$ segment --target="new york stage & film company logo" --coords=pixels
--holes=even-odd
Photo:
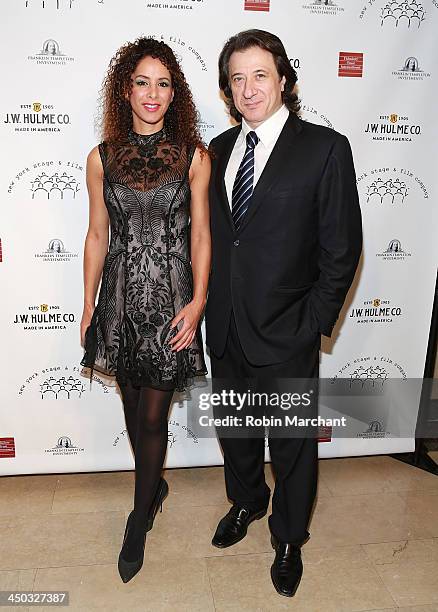
[[[389,0],[381,9],[381,23],[382,27],[388,24],[397,27],[403,26],[409,28],[419,28],[425,17],[425,11],[421,2],[414,0]]]
[[[358,357],[344,364],[331,379],[331,384],[340,379],[345,380],[345,384],[352,390],[356,388],[364,389],[378,386],[379,387],[383,386],[388,378],[394,378],[407,380],[407,375],[403,367],[391,358],[383,355],[375,355]]]
[[[363,132],[375,141],[410,142],[422,134],[421,125],[410,122],[408,116],[401,116],[393,112],[392,114],[379,116],[378,122],[368,122]]]
[[[4,123],[11,126],[17,132],[61,132],[67,125],[71,125],[70,114],[63,112],[57,112],[53,104],[43,104],[40,102],[33,102],[33,103],[20,105],[20,111],[13,113],[6,113]]]
[[[430,78],[431,73],[424,71],[421,67],[417,58],[412,56],[405,59],[403,66],[399,69],[392,72],[393,76],[400,80],[421,81],[425,79]]]
[[[244,2],[244,10],[249,11],[257,11],[268,12],[270,9],[270,0],[243,0]]]
[[[113,442],[112,446],[115,447],[119,444],[122,439],[127,440],[129,445],[129,439],[127,429],[124,429],[117,434]]]
[[[183,438],[190,438],[193,444],[199,444],[199,439],[191,429],[185,425],[181,424],[175,419],[170,419],[168,423],[168,447],[172,448]],[[119,444],[122,439],[128,439],[128,434],[126,429],[118,433],[114,439],[113,446],[115,447]]]
[[[0,437],[0,458],[15,458],[15,441],[14,437]]]
[[[152,35],[151,37],[164,42],[170,46],[174,51],[178,59],[182,60],[185,59],[194,59],[204,73],[208,71],[207,64],[200,52],[188,42],[184,40],[178,35],[166,35],[162,34],[160,35]]]
[[[301,104],[300,117],[305,121],[329,127],[329,128],[333,128],[333,124],[325,115],[321,113],[314,107],[306,104]]]
[[[84,452],[84,448],[77,446],[73,443],[71,438],[67,436],[60,436],[57,441],[56,445],[51,448],[45,448],[43,452],[52,454],[54,456],[59,456],[61,455],[66,456],[77,455],[80,453]]]
[[[30,393],[36,398],[43,400],[76,400],[85,398],[96,389],[103,393],[108,394],[109,390],[101,378],[94,371],[92,380],[95,384],[91,386],[86,378],[82,375],[83,369],[76,366],[60,365],[56,365],[36,371],[29,375],[21,385],[18,391],[19,396]]]
[[[58,42],[54,39],[48,39],[43,42],[40,50],[36,54],[28,56],[28,60],[34,62],[38,65],[52,65],[64,66],[74,61],[74,57],[62,53]]]
[[[44,262],[53,262],[57,263],[62,262],[67,262],[78,258],[78,253],[76,252],[74,253],[67,250],[66,249],[63,242],[58,238],[52,238],[48,244],[46,250],[40,253],[35,253],[34,257]]]
[[[178,10],[190,10],[198,8],[203,6],[204,0],[166,0],[168,1],[160,2],[146,1],[146,9],[155,9]],[[206,3],[209,0],[205,0]]]
[[[168,444],[169,448],[174,447],[182,438],[186,438],[191,439],[193,444],[198,444],[199,440],[193,431],[186,425],[180,423],[176,419],[171,418],[168,423]]]
[[[376,254],[376,258],[377,256],[385,261],[403,261],[407,258],[411,257],[411,253],[405,251],[400,240],[395,238],[388,243],[386,250]]]
[[[31,305],[27,307],[27,312],[15,314],[14,325],[17,325],[25,331],[46,331],[65,330],[76,322],[75,313],[63,312],[59,305],[39,304],[41,305]]]
[[[393,30],[397,32],[418,31],[422,24],[429,19],[430,14],[434,7],[438,9],[438,4],[437,0],[387,0],[376,2],[376,0],[367,0],[363,6],[359,15],[359,19],[365,19],[375,9],[375,17],[381,28],[387,31]]]
[[[360,324],[387,323],[391,323],[402,316],[402,308],[399,306],[394,306],[390,300],[384,300],[376,297],[375,299],[363,301],[362,306],[352,308],[348,317],[348,320],[353,320]]]
[[[358,395],[359,401],[365,392],[371,398],[373,393],[383,393],[388,379],[393,378],[399,378],[406,381],[407,377],[403,367],[387,356],[379,355],[357,357],[344,364],[332,378],[331,383],[337,389],[342,390],[347,394]],[[361,408],[356,429],[360,427],[360,431],[356,430],[355,437],[359,438],[366,437],[385,437],[389,432],[385,432],[385,427],[382,422],[387,420],[381,413],[381,407],[377,403],[377,411],[371,399],[371,403]],[[363,414],[364,410],[370,419],[364,431]]]
[[[357,180],[362,205],[378,205],[376,206],[388,205],[398,207],[406,205],[412,194],[416,194],[416,191],[420,190],[423,199],[429,199],[429,192],[423,181],[410,170],[396,167],[387,167],[383,168],[378,168],[358,175]]]
[[[341,2],[336,2],[333,0],[314,0],[302,5],[302,8],[306,10],[311,14],[326,15],[337,15],[344,12],[344,8],[341,4]]]
[[[75,162],[56,160],[49,160],[36,162],[18,171],[14,178],[10,182],[8,188],[8,193],[11,194],[17,185],[22,187],[26,186],[30,192],[32,200],[74,200],[77,194],[80,190],[80,177],[83,173],[84,169],[82,165]]]

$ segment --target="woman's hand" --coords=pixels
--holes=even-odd
[[[80,338],[81,346],[84,347],[85,337],[85,333],[87,329],[90,324],[94,309],[94,307],[84,306],[83,314],[80,325]]]
[[[205,305],[205,300],[202,302],[196,302],[193,300],[183,308],[180,311],[174,318],[171,323],[171,329],[178,325],[178,323],[183,319],[183,326],[173,338],[169,342],[173,351],[178,352],[187,347],[193,342],[199,322],[202,313]]]

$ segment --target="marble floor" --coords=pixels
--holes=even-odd
[[[133,472],[4,477],[0,478],[0,590],[69,590],[70,610],[209,612],[273,612],[279,610],[339,612],[368,611],[438,612],[438,477],[404,464],[387,456],[319,460],[318,496],[310,529],[311,538],[303,548],[304,575],[296,595],[291,600],[277,595],[270,582],[269,570],[273,557],[266,518],[251,524],[246,539],[229,549],[220,550],[211,546],[210,541],[218,520],[229,508],[225,499],[222,468],[175,469],[165,472],[171,492],[147,537],[144,567],[126,586],[119,578],[116,565],[126,519],[131,507]],[[272,483],[271,469],[266,465],[267,479]],[[432,454],[438,462],[438,451]]]

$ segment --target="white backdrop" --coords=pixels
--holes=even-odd
[[[81,375],[79,333],[83,297],[82,251],[89,216],[84,167],[88,151],[99,141],[93,127],[99,87],[110,59],[120,45],[141,35],[153,35],[169,43],[180,57],[200,112],[206,143],[230,125],[217,85],[217,58],[224,41],[239,30],[256,27],[279,34],[298,73],[303,119],[326,125],[346,134],[352,143],[364,222],[364,254],[357,286],[350,294],[332,340],[323,340],[321,376],[372,380],[377,377],[410,378],[422,377],[431,313],[436,265],[436,220],[437,98],[438,4],[436,0],[323,0],[168,0],[164,2],[129,0],[3,0],[1,44],[3,94],[0,102],[1,124],[0,281],[2,290],[0,332],[1,341],[0,474],[124,469],[133,467],[120,398],[115,387],[97,377],[92,385]],[[198,439],[187,431],[185,404],[175,403],[169,423],[168,467],[222,463],[217,440]],[[372,415],[376,433],[358,430],[356,439],[320,439],[320,457],[412,451],[414,440],[393,438],[383,417]],[[419,405],[412,406],[413,424]]]

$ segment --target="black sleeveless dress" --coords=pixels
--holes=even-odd
[[[194,152],[169,140],[164,129],[146,137],[131,131],[125,140],[112,144],[104,142],[98,146],[104,170],[104,198],[110,220],[111,234],[109,249],[105,259],[98,301],[85,336],[85,352],[81,364],[95,370],[114,377],[123,385],[129,380],[136,386],[148,386],[165,390],[174,388],[180,391],[185,390],[194,376],[206,373],[200,327],[191,345],[179,352],[172,351],[168,342],[178,331],[169,329],[172,319],[193,297],[193,283],[190,259],[190,200],[189,169]]]

